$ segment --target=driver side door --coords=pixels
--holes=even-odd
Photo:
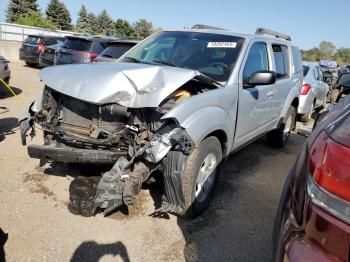
[[[250,47],[240,72],[240,79],[238,111],[235,140],[234,147],[237,148],[254,139],[258,136],[265,133],[268,130],[273,119],[271,100],[274,94],[274,84],[270,85],[263,85],[251,86],[247,85],[248,80],[254,72],[262,70],[271,70],[271,56],[269,46],[267,43],[259,41],[260,42],[253,42]]]

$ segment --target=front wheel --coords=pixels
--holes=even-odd
[[[208,137],[199,144],[188,157],[185,164],[184,171],[181,175],[181,182],[183,205],[182,211],[179,215],[190,218],[194,217],[202,213],[209,203],[215,188],[218,174],[219,165],[222,159],[222,149],[219,140],[215,137]]]
[[[295,129],[296,125],[296,108],[292,106],[290,106],[284,119],[282,123],[278,129],[273,130],[268,133],[267,138],[269,144],[274,147],[280,148],[284,146],[288,140],[290,136],[290,133]]]

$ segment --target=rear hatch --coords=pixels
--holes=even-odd
[[[59,45],[53,45],[45,47],[45,50],[43,54],[42,53],[42,57],[43,57],[48,60],[52,60],[52,61],[54,60],[54,56],[57,49],[61,46],[63,45],[61,44],[57,44]]]
[[[91,52],[93,41],[88,39],[73,37],[68,37],[65,41],[62,46],[57,52],[57,63],[60,64],[67,64],[84,63],[88,63],[92,61],[92,59],[96,58],[98,54]]]
[[[39,45],[42,43],[42,39],[38,36],[29,36],[23,41],[22,45],[21,52],[26,55],[32,55],[40,53],[38,51],[38,49]]]

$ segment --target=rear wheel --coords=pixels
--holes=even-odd
[[[208,137],[201,142],[194,150],[187,159],[183,173],[181,176],[181,184],[184,204],[182,213],[180,215],[187,217],[194,217],[200,214],[208,205],[215,188],[218,175],[218,167],[222,159],[222,151],[220,141],[215,137]]]
[[[25,61],[26,64],[31,67],[35,67],[39,64],[36,63]]]
[[[296,108],[292,106],[290,106],[284,119],[282,123],[278,129],[273,130],[268,133],[267,138],[269,144],[274,147],[280,148],[284,146],[288,140],[290,136],[291,131],[295,130],[296,124]]]

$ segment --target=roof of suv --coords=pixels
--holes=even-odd
[[[217,34],[235,36],[240,37],[248,39],[254,39],[273,40],[283,42],[287,44],[291,44],[293,42],[289,41],[288,41],[282,38],[279,38],[267,35],[253,34],[239,33],[232,31],[228,30],[214,29],[181,29],[179,30],[163,30],[166,31],[170,31],[174,32],[178,31],[183,32],[193,32],[206,33]]]

